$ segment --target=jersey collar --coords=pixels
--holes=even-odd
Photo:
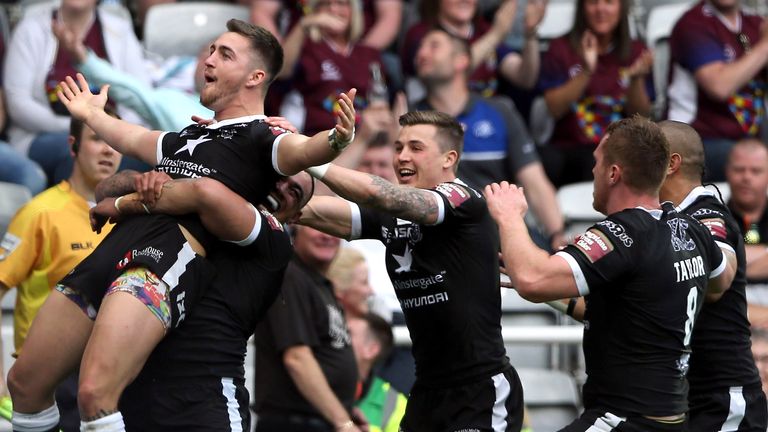
[[[655,219],[660,220],[663,213],[664,212],[660,209],[647,209],[641,206],[637,206],[636,209],[640,210],[645,212]]]
[[[693,204],[697,200],[701,197],[708,196],[715,196],[714,192],[702,186],[697,186],[686,196],[676,208],[677,212],[681,212]]]
[[[257,120],[263,120],[267,118],[265,115],[251,115],[249,116],[245,116],[222,120],[207,126],[207,128],[212,129],[217,129],[224,126],[233,125],[231,124],[248,123]]]

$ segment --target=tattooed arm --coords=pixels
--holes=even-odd
[[[100,182],[95,189],[95,201],[98,202],[107,197],[118,197],[135,191],[135,178],[141,174],[139,172],[132,170],[124,170]]]
[[[331,164],[321,180],[340,196],[361,205],[375,208],[386,212],[396,217],[422,224],[433,224],[437,222],[439,214],[438,198],[435,193],[427,190],[393,184],[377,176],[348,169]]]

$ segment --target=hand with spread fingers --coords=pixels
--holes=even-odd
[[[76,73],[77,83],[71,76],[67,76],[64,81],[60,82],[57,92],[58,99],[62,102],[73,117],[86,123],[89,116],[94,112],[103,111],[107,101],[109,84],[102,86],[99,94],[93,94],[90,89],[88,83],[82,74]]]

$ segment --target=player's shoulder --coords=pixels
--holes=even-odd
[[[455,181],[439,183],[433,190],[444,197],[452,207],[458,207],[467,202],[474,200],[483,200],[483,195],[459,179],[453,180]]]

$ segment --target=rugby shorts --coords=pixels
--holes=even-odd
[[[762,390],[760,382],[749,386],[735,387],[706,393],[696,394],[691,393],[689,397],[690,407],[689,431],[712,431],[765,432],[768,428],[768,409],[766,405],[766,396]]]
[[[194,378],[162,379],[141,377],[126,389],[120,401],[119,408],[122,414],[128,431],[213,432],[249,432],[250,428],[249,394],[245,386],[244,379],[205,377]]]
[[[151,219],[147,216],[135,217],[120,223],[100,244],[95,250],[58,283],[59,292],[65,287],[81,296],[82,303],[67,293],[69,297],[83,308],[98,311],[104,296],[111,284],[126,270],[135,267],[144,267],[160,277],[169,287],[169,301],[171,305],[171,328],[176,327],[184,320],[215,276],[215,269],[209,261],[194,252],[179,228],[175,220],[169,217],[161,217],[153,215]]]
[[[510,367],[495,375],[465,384],[446,388],[427,388],[419,385],[418,380],[411,391],[403,420],[400,427],[403,432],[437,431],[442,432],[484,432],[488,431],[499,432],[519,432],[522,426],[523,416],[523,390],[515,368]]]
[[[562,432],[667,432],[684,432],[688,430],[686,422],[666,423],[655,421],[641,416],[633,417],[624,417],[616,415],[603,409],[588,409],[581,416],[569,425],[559,431]]]

